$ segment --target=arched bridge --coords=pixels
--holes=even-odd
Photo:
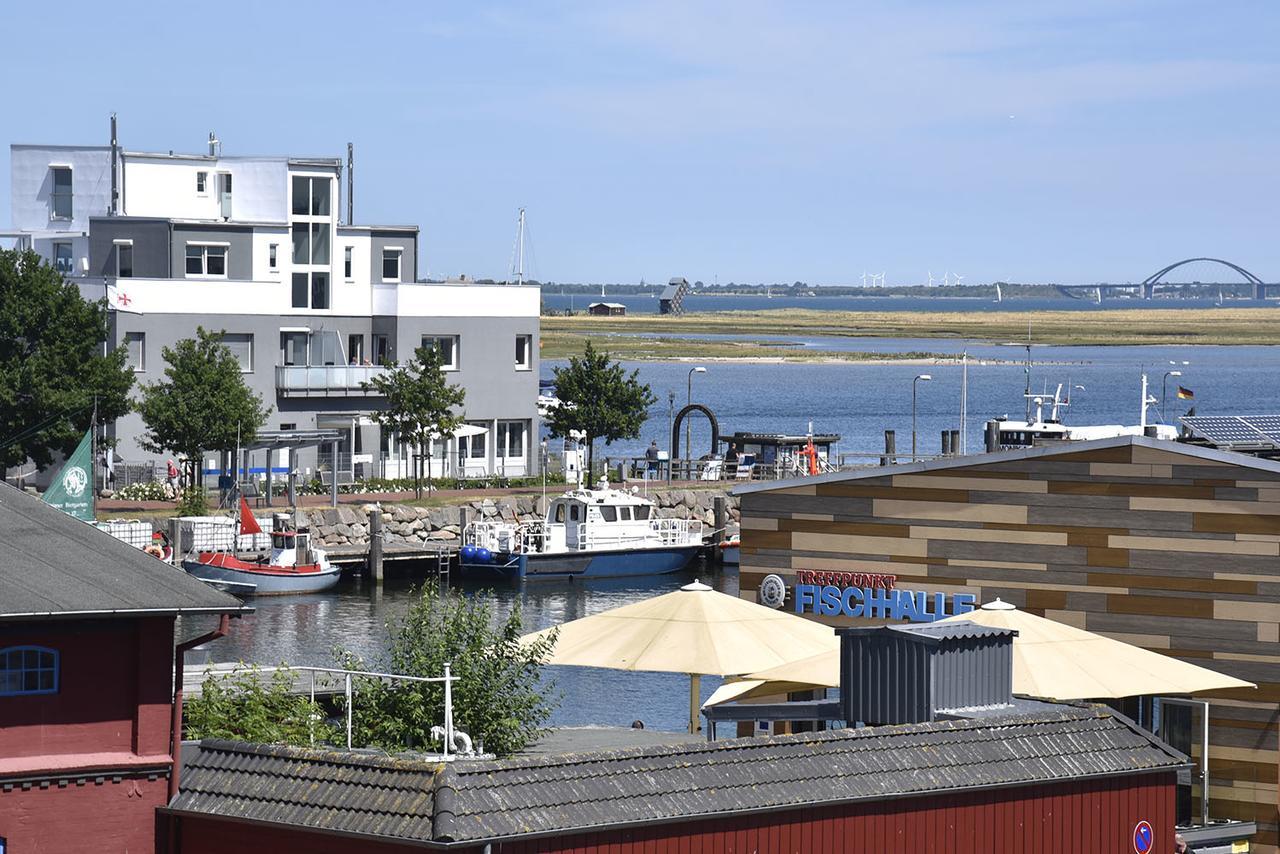
[[[1143,299],[1151,299],[1158,289],[1174,289],[1212,285],[1237,289],[1242,285],[1246,285],[1253,300],[1264,299],[1280,296],[1280,285],[1266,283],[1255,274],[1235,263],[1218,258],[1196,257],[1181,260],[1163,267],[1139,283],[1114,284],[1104,283],[1089,285],[1059,285],[1059,290],[1071,296],[1095,296],[1099,301],[1105,296],[1125,293],[1138,295]],[[1200,277],[1191,282],[1174,280],[1169,275],[1181,268],[1197,264],[1207,264],[1226,272],[1225,276],[1210,280]]]

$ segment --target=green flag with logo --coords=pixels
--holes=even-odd
[[[45,502],[73,516],[86,521],[94,520],[92,485],[92,438],[91,431],[87,431],[83,439],[65,463],[57,476],[44,495]]]

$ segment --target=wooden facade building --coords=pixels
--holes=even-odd
[[[1124,437],[739,487],[742,529],[741,595],[753,596],[766,575],[779,574],[791,589],[797,571],[839,571],[892,576],[899,589],[972,596],[978,604],[999,598],[1040,615],[1195,663],[1256,683],[1259,688],[1220,692],[1211,698],[1209,768],[1211,817],[1259,823],[1254,850],[1277,852],[1278,719],[1280,703],[1280,462],[1140,437]],[[1199,757],[1198,717],[1186,722],[1189,752]],[[842,616],[819,618],[837,625],[864,622]]]

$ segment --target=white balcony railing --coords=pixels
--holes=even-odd
[[[371,382],[374,377],[382,374],[388,369],[380,366],[334,365],[330,366],[276,366],[276,386],[278,393],[287,396],[379,396],[379,392],[372,388],[366,390],[362,384]]]

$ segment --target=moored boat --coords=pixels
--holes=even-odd
[[[464,530],[460,558],[463,575],[471,577],[499,577],[515,579],[538,577],[616,577],[672,573],[684,569],[703,546],[702,523],[695,519],[659,518],[657,505],[634,492],[611,489],[603,478],[596,489],[574,488],[551,502],[543,520],[521,523],[492,520],[473,521]]]

